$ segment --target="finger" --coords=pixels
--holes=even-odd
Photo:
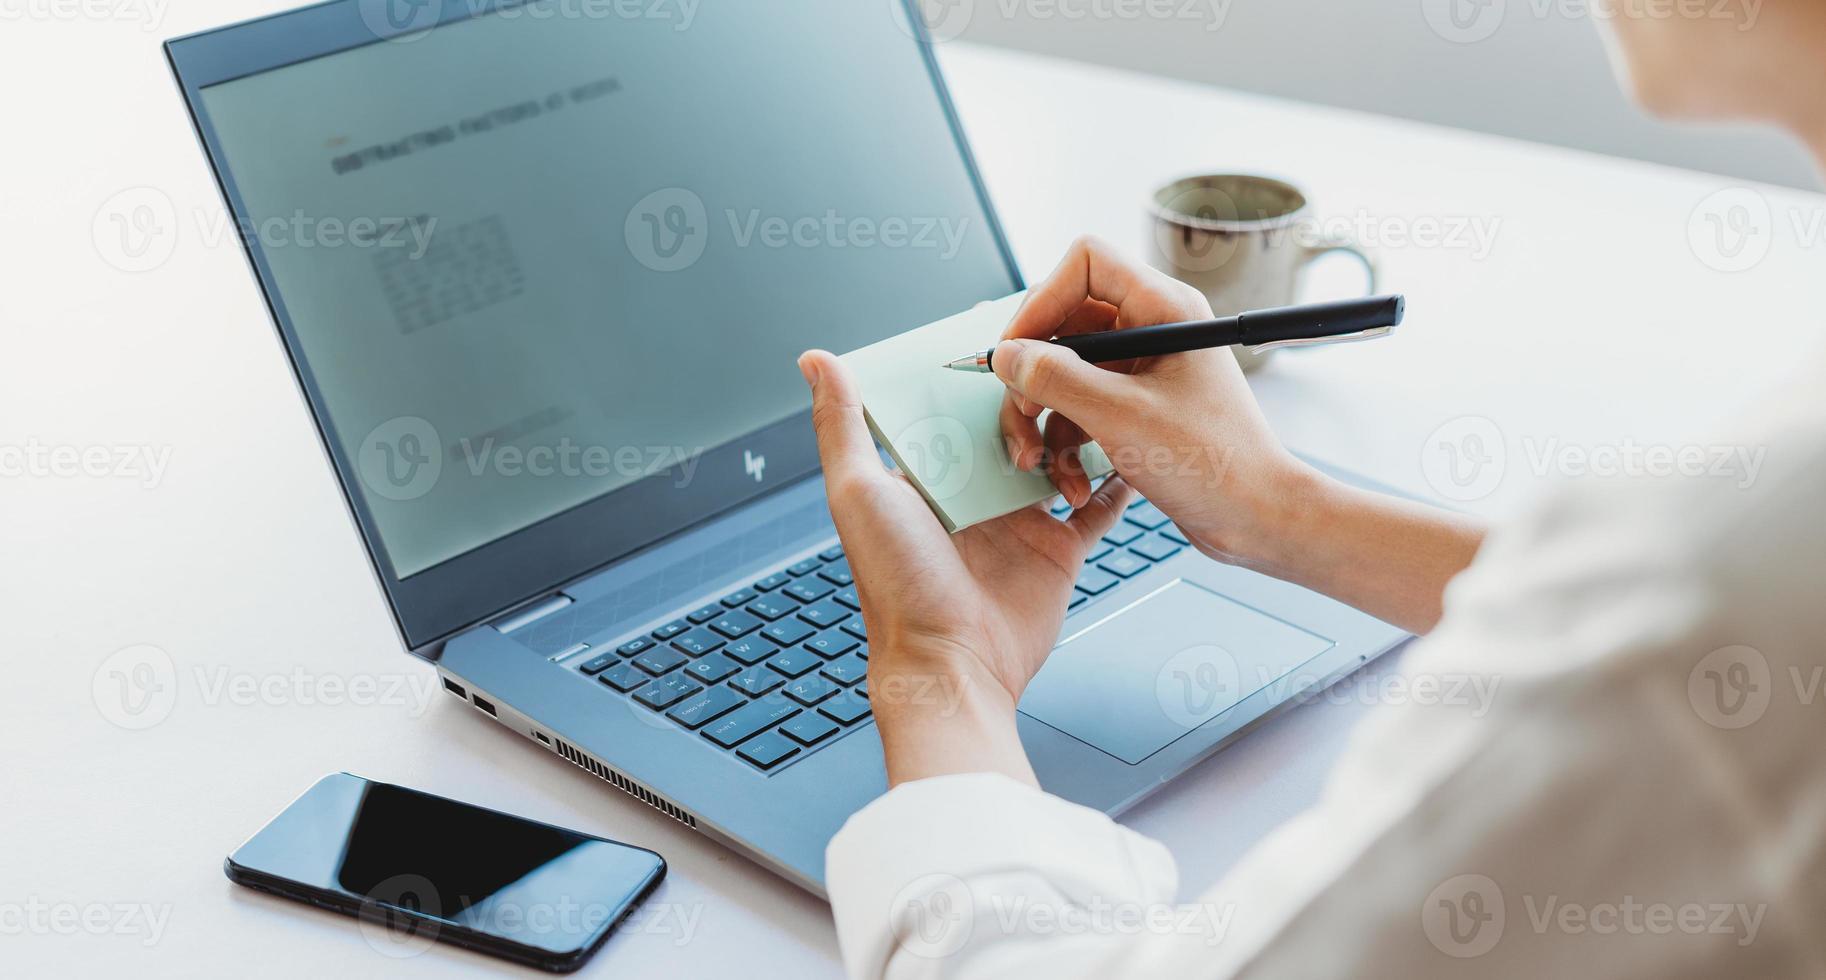
[[[1077,531],[1084,546],[1088,549],[1094,547],[1099,540],[1112,529],[1125,511],[1133,496],[1131,488],[1118,476],[1112,475],[1091,495],[1084,506],[1075,509],[1065,523]]]
[[[813,392],[812,419],[828,492],[831,496],[840,496],[843,488],[886,480],[889,476],[878,456],[864,417],[859,390],[847,369],[830,352],[812,349],[801,356],[799,366]]]
[[[1047,418],[1044,435],[1048,475],[1054,485],[1074,508],[1083,506],[1091,495],[1090,481],[1082,465],[1079,451],[1088,438],[1077,424],[1061,414],[1055,413]]]
[[[1057,267],[1045,280],[1033,287],[1003,334],[1004,339],[1028,338],[1043,339],[1056,335],[1060,325],[1088,299],[1098,300],[1120,310],[1128,298],[1144,286],[1154,285],[1159,274],[1147,267],[1130,261],[1100,239],[1084,236],[1075,241]]]
[[[1060,337],[1108,331],[1117,325],[1117,309],[1113,306],[1096,299],[1087,299],[1059,325],[1054,335]],[[1014,402],[1027,417],[1036,417],[1043,411],[1043,407],[1024,398],[1017,393],[1014,397]],[[1106,369],[1127,370],[1111,365],[1105,365]]]
[[[1011,390],[1006,392],[999,411],[1000,427],[1005,440],[1010,460],[1015,467],[1023,471],[1030,471],[1040,464],[1044,454],[1043,441],[1037,420],[1025,412],[1017,400],[1018,396]]]
[[[1036,340],[1003,340],[994,350],[991,362],[995,374],[1011,389],[1028,401],[1067,415],[1089,430],[1098,431],[1117,421],[1116,414],[1136,398],[1137,382],[1130,376],[1110,371],[1084,361],[1074,352],[1066,348]]]

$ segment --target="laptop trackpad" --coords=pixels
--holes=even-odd
[[[1077,623],[1024,693],[1020,711],[1134,765],[1330,648],[1334,643],[1181,578],[1085,627]]]

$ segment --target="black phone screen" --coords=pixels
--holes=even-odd
[[[557,965],[585,954],[659,881],[666,865],[654,852],[348,774],[326,776],[229,857],[229,875],[247,884],[306,897],[324,896],[345,910],[390,913],[418,932]]]

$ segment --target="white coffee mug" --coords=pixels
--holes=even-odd
[[[1238,174],[1188,176],[1156,190],[1149,205],[1151,265],[1203,292],[1217,317],[1296,303],[1302,273],[1313,259],[1335,251],[1352,255],[1362,263],[1368,279],[1365,295],[1377,293],[1378,271],[1374,257],[1349,237],[1324,234],[1307,211],[1307,198],[1296,186],[1272,178]],[[1241,347],[1232,349],[1244,371],[1253,371],[1266,362],[1269,353],[1253,354]]]

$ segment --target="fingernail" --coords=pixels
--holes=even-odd
[[[797,363],[808,385],[816,388],[819,378],[819,368],[817,362],[808,355],[802,355]]]

